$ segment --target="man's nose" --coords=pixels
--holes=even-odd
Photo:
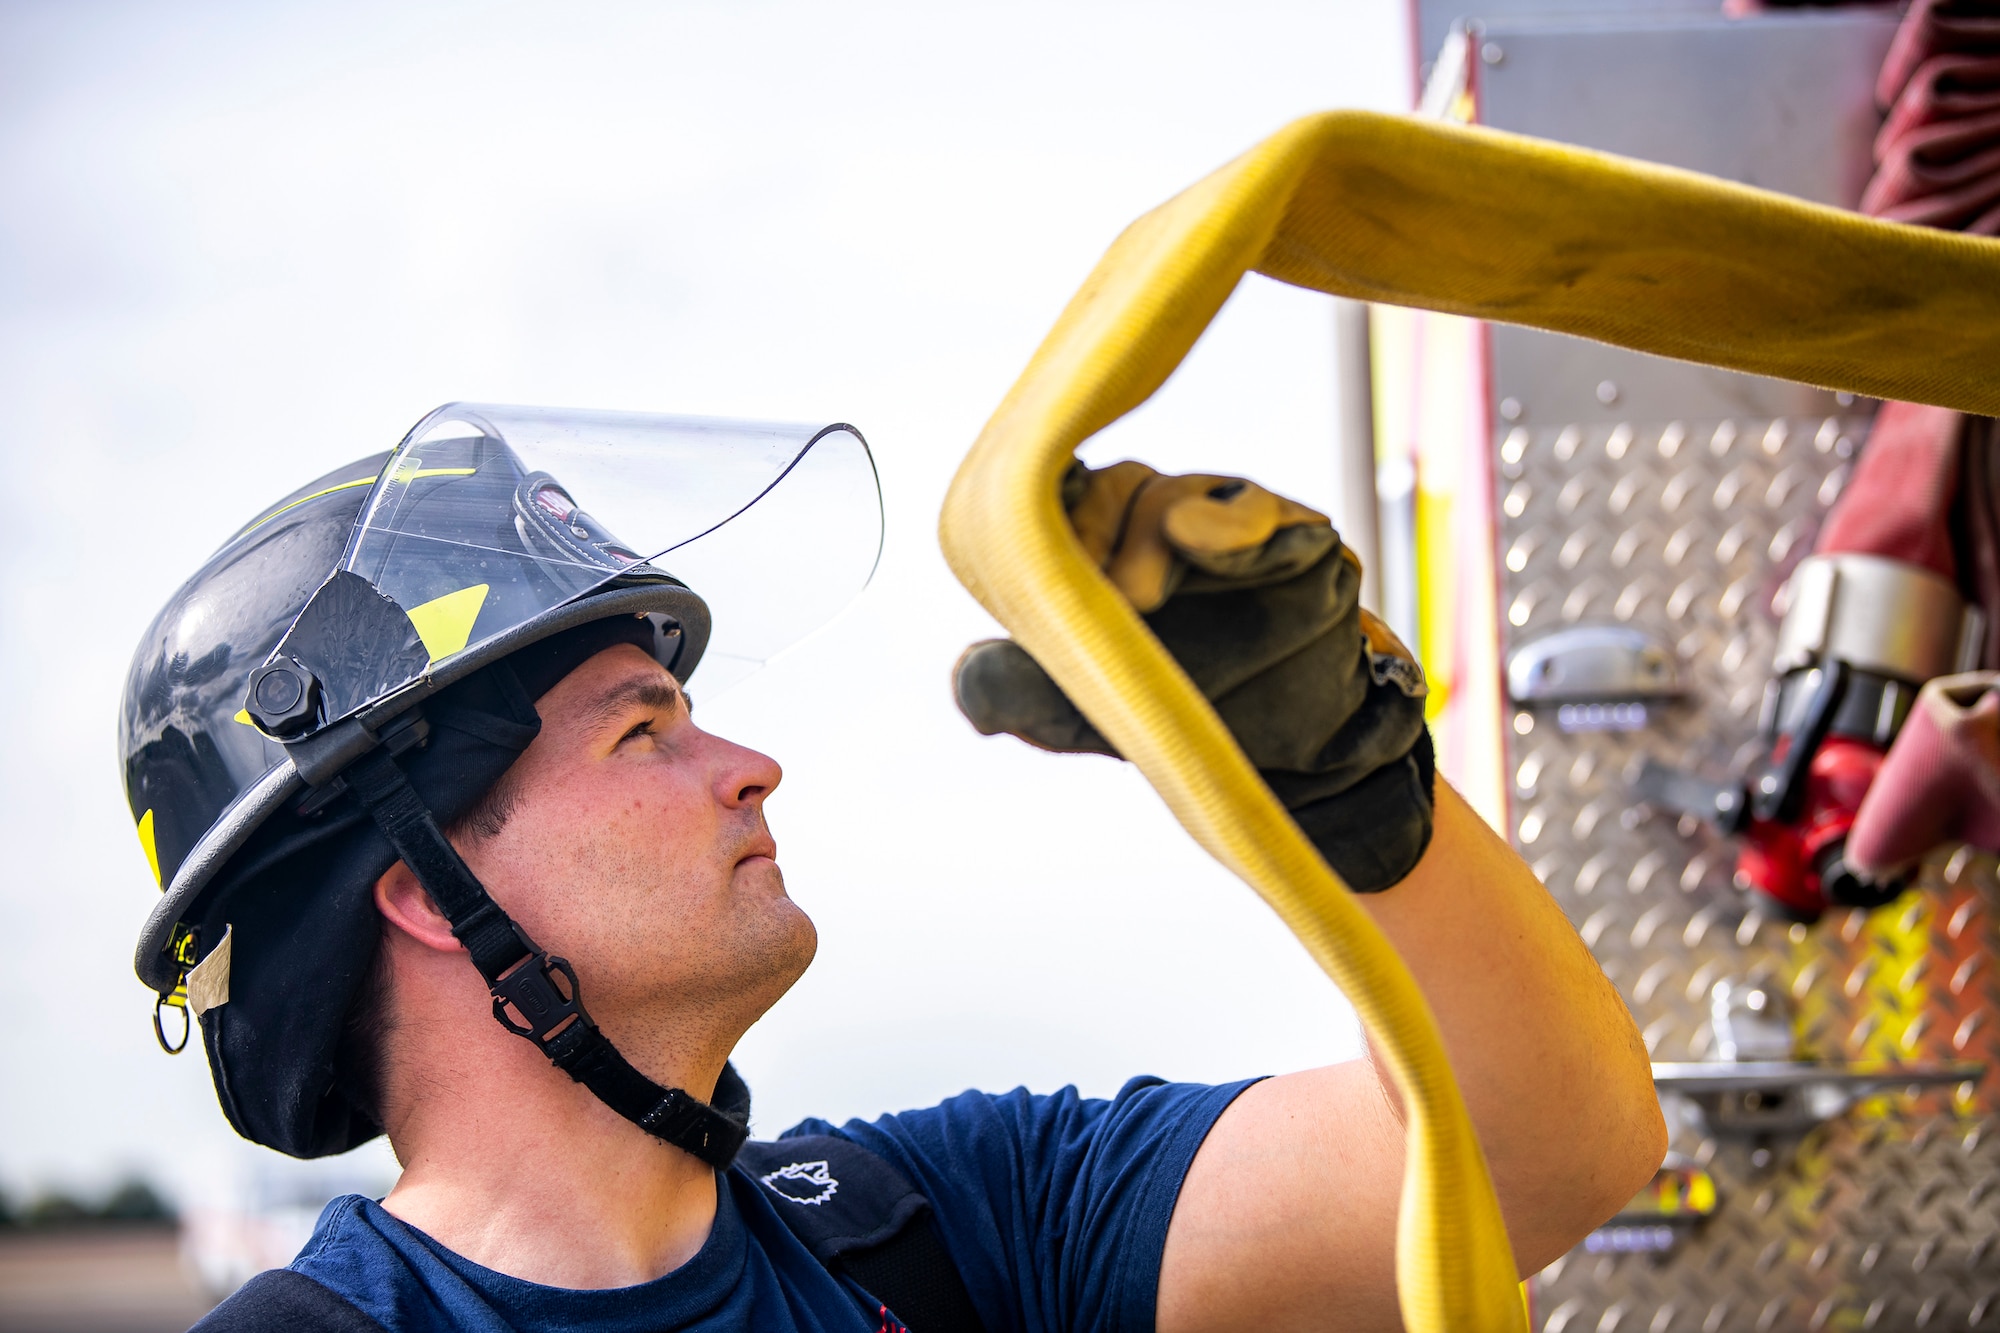
[[[758,751],[726,741],[719,741],[725,752],[719,771],[718,795],[725,807],[758,806],[782,780],[782,769],[775,759]]]

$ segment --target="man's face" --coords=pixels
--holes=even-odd
[[[537,700],[542,731],[507,776],[501,828],[463,840],[467,862],[497,900],[541,946],[575,964],[593,1015],[619,1043],[702,1042],[727,1029],[740,1033],[784,993],[809,964],[817,945],[813,924],[787,896],[761,806],[782,775],[773,759],[699,730],[673,677],[635,645],[620,645],[596,654]]]

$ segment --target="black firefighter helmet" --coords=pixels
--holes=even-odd
[[[872,457],[854,429],[455,404],[431,412],[395,450],[342,468],[293,492],[229,538],[152,621],[133,658],[120,713],[120,748],[130,809],[162,895],[139,940],[134,967],[156,996],[155,1021],[175,1006],[199,1022],[222,1109],[243,1136],[299,1157],[343,1152],[380,1132],[341,1064],[342,1033],[380,937],[371,885],[401,855],[445,906],[454,866],[426,856],[372,806],[362,772],[401,785],[432,832],[465,814],[529,744],[540,726],[531,701],[596,650],[625,641],[643,647],[684,683],[706,658],[705,687],[726,684],[837,612],[871,577],[881,547],[881,508]],[[711,637],[710,600],[726,609],[724,631]]]

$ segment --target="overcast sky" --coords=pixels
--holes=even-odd
[[[199,1054],[160,1055],[129,954],[155,892],[124,804],[113,740],[117,697],[137,635],[175,586],[256,509],[330,467],[391,446],[422,413],[451,398],[856,423],[876,449],[888,511],[888,546],[875,584],[830,628],[724,696],[697,695],[703,725],[773,753],[787,772],[768,809],[791,891],[820,924],[819,961],[738,1052],[767,1135],[810,1113],[840,1118],[928,1103],[966,1087],[1111,1090],[1134,1073],[1212,1081],[1348,1058],[1359,1044],[1350,1012],[1264,906],[1188,841],[1134,774],[1112,760],[1054,758],[972,733],[948,700],[949,664],[993,625],[950,577],[935,546],[935,515],[951,470],[1098,255],[1126,223],[1298,115],[1339,105],[1399,109],[1409,98],[1401,6],[1390,0],[1235,3],[715,4],[105,4],[71,1],[0,6],[0,435],[9,504],[0,532],[0,675],[9,726],[0,750],[7,962],[0,970],[0,1187],[90,1189],[137,1169],[183,1194],[289,1170],[226,1129]],[[1089,446],[1089,456],[1246,473],[1323,508],[1334,504],[1332,326],[1326,299],[1251,278],[1161,396]],[[367,1148],[334,1170],[383,1178],[387,1154]]]

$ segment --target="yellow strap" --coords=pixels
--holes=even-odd
[[[940,519],[943,550],[960,580],[1047,669],[1104,735],[1138,766],[1196,841],[1258,891],[1353,1002],[1405,1099],[1409,1148],[1398,1230],[1397,1273],[1404,1320],[1413,1333],[1475,1333],[1526,1326],[1513,1260],[1484,1160],[1426,1003],[1391,946],[1280,807],[1199,692],[1077,544],[1060,508],[1057,484],[1077,445],[1148,398],[1176,367],[1247,270],[1339,295],[1538,326],[1660,354],[1835,388],[2000,415],[2000,243],[1889,224],[1670,169],[1476,128],[1342,111],[1300,120],[1130,226],[1087,279],[959,468]]]

